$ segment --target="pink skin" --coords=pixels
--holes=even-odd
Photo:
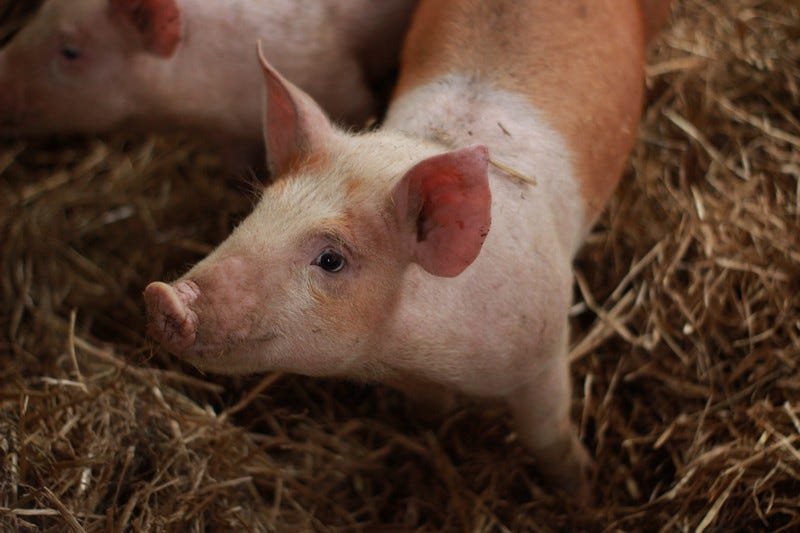
[[[387,131],[351,136],[336,130],[313,101],[264,63],[267,92],[265,132],[270,168],[282,178],[267,188],[253,213],[211,254],[174,283],[153,282],[145,290],[150,335],[160,346],[202,369],[226,374],[279,370],[314,376],[337,376],[386,382],[443,412],[453,402],[449,389],[476,396],[506,398],[517,422],[520,438],[531,447],[547,480],[580,498],[587,498],[586,471],[591,460],[569,427],[569,372],[565,363],[566,315],[570,299],[569,256],[548,257],[542,250],[559,250],[558,241],[542,232],[538,240],[527,237],[527,228],[536,227],[539,214],[512,228],[506,220],[516,206],[498,211],[506,227],[492,242],[490,230],[495,191],[519,203],[527,189],[503,177],[489,189],[488,150],[481,144],[453,150]],[[533,265],[508,261],[509,254],[538,258]]]
[[[415,0],[390,0],[378,3],[367,0],[214,0],[46,0],[35,17],[0,53],[0,136],[103,131],[121,127],[162,130],[189,129],[250,146],[261,144],[261,100],[260,73],[250,58],[258,41],[288,76],[320,101],[331,117],[359,126],[375,111],[375,96],[368,87],[387,76],[396,63],[399,46]]]
[[[606,187],[603,169],[586,175],[578,156],[597,152],[611,160],[623,158],[638,112],[614,114],[603,94],[612,91],[636,101],[641,90],[644,22],[639,2],[564,0],[492,0],[424,0],[419,6],[407,45],[398,90],[381,129],[353,136],[336,129],[310,97],[283,78],[262,59],[267,95],[264,124],[269,166],[279,179],[266,190],[251,215],[213,252],[173,284],[155,283],[145,290],[152,338],[199,368],[229,373],[281,370],[316,376],[342,376],[386,382],[425,402],[448,406],[446,390],[505,400],[512,413],[517,439],[529,449],[544,479],[579,500],[588,500],[591,458],[571,427],[567,316],[572,297],[571,261],[585,234],[592,207],[580,192],[584,178]],[[573,137],[575,124],[590,124],[594,115],[605,117],[592,138]],[[579,67],[561,62],[567,48]],[[588,9],[600,17],[565,17]],[[608,77],[611,66],[629,75]],[[518,30],[520,38],[508,39],[508,27]],[[582,100],[585,90],[600,98]],[[536,99],[546,87],[549,98]],[[553,18],[535,18],[549,10]],[[609,54],[596,53],[605,43]],[[192,298],[182,296],[190,285]]]
[[[281,370],[316,376],[339,376],[388,382],[422,400],[446,406],[449,399],[443,387],[478,396],[505,397],[519,418],[521,435],[543,461],[542,469],[553,482],[573,492],[585,494],[584,470],[590,460],[570,430],[568,414],[568,382],[553,379],[568,376],[564,360],[547,355],[564,350],[570,281],[568,259],[547,258],[535,246],[558,249],[558,245],[545,236],[538,244],[506,226],[507,237],[496,238],[489,250],[481,251],[489,231],[494,192],[489,189],[488,149],[480,144],[446,152],[439,146],[387,131],[351,137],[335,129],[311,98],[277,74],[262,58],[266,83],[265,135],[270,167],[281,179],[267,189],[253,213],[211,254],[174,283],[153,282],[145,290],[150,335],[163,347],[202,369],[227,373]],[[509,254],[538,257],[536,276],[521,265],[502,263]],[[504,180],[494,185],[518,202],[521,197],[518,184]],[[543,404],[543,416],[529,409],[532,401]],[[538,396],[552,383],[558,384],[543,399]],[[540,429],[552,426],[557,417],[557,433]],[[543,382],[530,383],[530,375],[540,375]],[[521,227],[534,226],[537,214]]]

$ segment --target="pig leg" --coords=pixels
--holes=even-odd
[[[414,415],[427,425],[439,422],[449,413],[454,410],[457,404],[456,394],[448,388],[438,384],[414,378],[394,379],[389,385],[405,394],[411,403]]]
[[[565,341],[563,352],[549,361],[548,365],[535,380],[519,388],[507,398],[519,439],[531,452],[536,461],[537,471],[553,486],[563,490],[577,501],[586,503],[590,501],[589,475],[593,469],[593,461],[573,430],[570,418],[571,388]]]

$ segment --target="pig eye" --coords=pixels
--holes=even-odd
[[[334,250],[327,249],[320,254],[314,261],[314,265],[318,266],[327,272],[334,273],[341,271],[345,265],[345,260],[343,256]]]
[[[68,45],[63,45],[60,50],[61,56],[70,61],[73,61],[79,58],[81,54],[80,50],[75,47]]]

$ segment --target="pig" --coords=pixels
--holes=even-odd
[[[149,335],[165,349],[204,370],[231,374],[278,370],[314,376],[335,376],[388,383],[439,409],[452,403],[452,391],[475,397],[503,399],[510,409],[517,437],[529,449],[544,480],[581,502],[589,499],[593,461],[570,424],[571,389],[568,359],[568,312],[572,299],[572,258],[619,179],[633,143],[642,105],[647,21],[638,0],[422,0],[414,17],[401,60],[400,75],[384,125],[378,130],[355,135],[336,129],[317,104],[261,57],[266,89],[264,125],[269,165],[279,180],[265,190],[254,210],[219,247],[173,283],[153,282],[144,289]]]
[[[263,145],[261,130],[261,72],[252,56],[258,39],[277,68],[316,99],[332,118],[350,126],[360,126],[378,111],[377,85],[390,75],[398,60],[399,50],[415,1],[405,0],[47,0],[35,16],[0,53],[0,135],[11,136],[57,133],[98,132],[124,127],[147,131],[187,130],[235,144]]]

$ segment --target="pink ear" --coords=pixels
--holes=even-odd
[[[259,41],[258,52],[264,76],[266,90],[264,112],[264,136],[266,147],[268,168],[273,178],[294,170],[300,162],[306,161],[316,155],[320,156],[326,153],[325,147],[335,136],[334,128],[322,109],[307,94],[284,78],[273,68],[265,58]]]
[[[146,50],[162,57],[168,57],[173,54],[181,38],[181,30],[180,11],[175,0],[110,0],[112,12],[132,27],[140,36]]]
[[[394,198],[399,220],[412,223],[411,234],[413,260],[434,275],[449,277],[458,275],[475,260],[489,231],[491,219],[491,195],[488,183],[488,149],[480,144],[428,158],[415,165],[403,178],[395,190]]]

